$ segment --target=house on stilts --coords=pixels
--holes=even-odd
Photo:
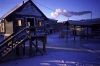
[[[31,1],[33,0],[26,0],[28,1],[24,1],[13,8],[8,12],[1,17],[2,21],[3,20],[4,25],[3,29],[4,27],[4,38],[5,38],[4,40],[0,42],[0,60],[2,60],[4,58],[10,53],[14,50],[16,49],[16,54],[19,54],[19,46],[23,45],[23,54],[25,54],[25,42],[29,40],[29,53],[30,57],[31,57],[33,53],[32,52],[32,47],[33,45],[36,49],[36,51],[38,51],[42,54],[43,54],[38,48],[38,40],[42,42],[43,42],[43,50],[45,53],[46,49],[47,37],[46,33],[46,29],[45,25],[47,21],[48,23],[48,19],[43,13],[34,3],[34,2]],[[33,41],[36,40],[36,44],[33,43],[32,41]],[[38,33],[42,33],[43,34],[38,34]]]

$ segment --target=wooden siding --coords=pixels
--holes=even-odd
[[[5,27],[6,25],[5,30],[6,28],[5,34],[12,34],[13,32],[13,22],[11,21],[12,22],[8,22],[6,19],[5,22]]]

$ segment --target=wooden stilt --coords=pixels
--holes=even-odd
[[[38,52],[38,48],[37,50],[38,46],[38,42],[36,37],[36,52]]]
[[[68,41],[68,24],[67,26],[67,33],[66,40],[66,44]]]
[[[47,43],[47,37],[46,35],[44,39],[45,43],[46,45]]]
[[[25,43],[23,43],[23,55],[25,55]]]
[[[19,55],[19,45],[16,49],[16,55]]]
[[[74,44],[75,42],[75,37],[76,31],[75,24],[74,26]]]
[[[39,47],[35,47],[37,46],[31,41],[33,46],[41,53],[42,56],[44,54],[37,48]]]
[[[44,43],[46,43],[44,38],[43,40],[43,51],[46,52],[46,44]]]
[[[32,57],[32,41],[33,40],[29,39],[29,56]]]
[[[87,27],[87,42],[88,40],[88,25]]]
[[[82,26],[79,28],[81,28],[80,33],[80,44],[82,44]]]

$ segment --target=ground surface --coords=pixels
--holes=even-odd
[[[73,36],[69,36],[68,39],[67,43],[65,38],[63,39],[64,38],[59,38],[59,33],[57,33],[55,34],[48,35],[47,40],[47,47],[46,54],[45,52],[43,56],[42,57],[40,53],[35,54],[32,58],[29,58],[28,53],[28,48],[26,48],[26,55],[22,55],[22,54],[19,56],[17,56],[14,54],[9,55],[9,58],[16,58],[12,60],[11,59],[7,61],[3,62],[0,63],[0,66],[100,66],[100,39],[89,39],[88,41],[85,39],[84,38],[81,42],[79,38],[81,37],[77,37],[75,42],[74,43]],[[39,44],[40,50],[42,46],[42,44],[40,41]],[[28,42],[26,42],[26,47],[28,47]]]

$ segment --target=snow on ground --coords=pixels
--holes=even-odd
[[[81,43],[79,37],[77,37],[75,43],[72,36],[69,36],[68,42],[67,43],[65,38],[63,39],[64,38],[59,38],[59,34],[57,32],[56,34],[52,34],[47,36],[47,48],[46,53],[43,54],[45,55],[41,55],[40,53],[35,54],[32,58],[29,58],[28,53],[27,53],[25,54],[27,55],[22,55],[18,56],[14,55],[9,55],[10,58],[15,57],[13,58],[17,58],[16,60],[12,60],[3,62],[0,63],[0,66],[100,66],[100,39],[89,39],[88,41],[85,39],[81,40],[83,41]],[[41,42],[37,42],[39,43],[40,50],[42,46]],[[26,42],[26,47],[28,47],[28,42]],[[28,49],[26,49],[26,53],[27,52],[28,52]]]

